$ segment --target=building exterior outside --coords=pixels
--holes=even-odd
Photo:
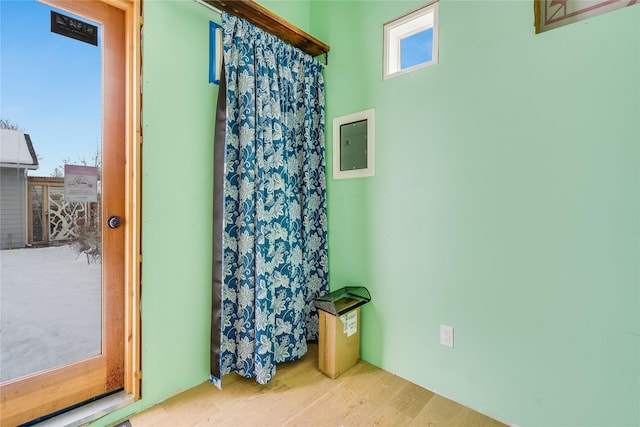
[[[28,203],[27,178],[28,171],[38,169],[38,161],[29,135],[17,130],[1,129],[0,138],[0,249],[7,249],[25,247],[28,243]]]

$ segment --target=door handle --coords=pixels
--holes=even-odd
[[[120,227],[122,224],[122,219],[121,217],[116,215],[112,215],[107,218],[107,226],[112,229],[116,229]]]

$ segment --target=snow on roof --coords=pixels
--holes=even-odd
[[[0,129],[0,167],[14,167],[12,168],[22,167],[33,170],[38,169],[38,161],[30,139],[29,135],[17,130],[4,129]]]

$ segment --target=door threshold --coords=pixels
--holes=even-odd
[[[36,427],[78,427],[86,424],[134,402],[134,398],[133,394],[127,394],[123,390],[86,404],[74,409],[37,423],[28,425]]]

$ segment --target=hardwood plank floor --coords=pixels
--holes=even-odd
[[[301,360],[279,365],[275,376],[267,385],[259,385],[252,379],[245,379],[234,373],[223,377],[223,389],[219,390],[209,383],[205,383],[177,395],[130,418],[131,427],[236,426],[457,426],[497,427],[503,424],[362,361],[334,380],[329,379],[317,370],[317,344],[309,344],[309,351]]]

